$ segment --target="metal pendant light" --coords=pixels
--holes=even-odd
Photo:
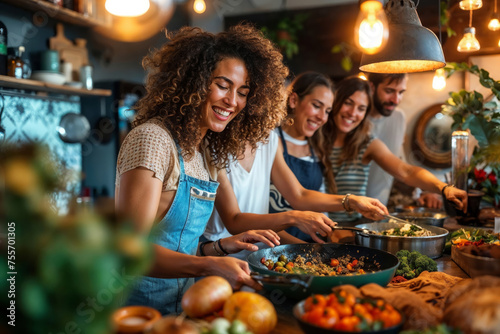
[[[422,26],[413,1],[409,0],[389,0],[384,7],[389,23],[389,39],[385,48],[378,53],[371,55],[363,54],[361,60],[360,71],[379,73],[405,73],[429,71],[444,67],[446,65],[441,45],[438,39],[434,33],[428,29]]]

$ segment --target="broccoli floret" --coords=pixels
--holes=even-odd
[[[410,279],[414,278],[420,275],[420,273],[426,270],[429,271],[437,271],[437,266],[436,262],[427,256],[420,253],[416,251],[410,252],[407,250],[401,250],[396,253],[400,263],[396,271],[396,275],[406,277],[404,278]]]
[[[437,263],[432,259],[427,256],[423,255],[422,255],[416,259],[414,264],[415,266],[415,271],[417,275],[418,276],[421,272],[426,271],[432,272],[433,271],[437,271]]]
[[[408,257],[409,264],[410,263],[415,263],[415,262],[419,257],[423,256],[422,254],[417,251],[412,251]]]
[[[408,257],[410,254],[411,253],[407,250],[399,250],[396,254],[397,257],[400,258],[404,256]]]

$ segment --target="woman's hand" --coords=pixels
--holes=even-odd
[[[389,214],[387,209],[379,200],[372,198],[363,196],[349,195],[349,206],[356,211],[360,213],[364,216],[370,219],[375,220],[380,220],[384,218],[384,216]]]
[[[280,238],[277,233],[271,230],[249,230],[249,231],[237,234],[220,240],[220,244],[225,251],[231,254],[236,253],[242,250],[254,251],[258,250],[258,246],[254,245],[254,243],[261,242],[271,247],[273,247],[280,244]]]
[[[227,279],[233,288],[235,290],[239,290],[244,284],[256,290],[262,289],[262,285],[261,285],[250,277],[250,271],[248,263],[244,261],[231,257],[207,257],[203,260],[212,262],[208,264],[211,269],[209,275],[214,275],[221,276]]]
[[[456,188],[453,186],[448,186],[443,191],[444,195],[449,202],[453,203],[453,204],[457,209],[462,210],[465,214],[467,211],[467,193],[463,190]]]
[[[292,221],[293,225],[300,229],[301,231],[310,235],[315,242],[321,243],[325,243],[322,239],[318,237],[317,233],[323,237],[328,236],[332,231],[332,227],[337,225],[337,223],[328,218],[325,214],[311,211],[305,211],[293,210],[286,213],[290,215],[290,221]]]

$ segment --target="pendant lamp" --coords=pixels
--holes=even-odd
[[[492,15],[491,19],[488,24],[488,29],[494,31],[498,30],[500,29],[500,25],[499,16],[497,12],[497,0],[495,0],[494,7],[494,11]]]
[[[482,0],[462,0],[461,2],[460,0],[459,7],[463,10],[475,10],[480,8],[484,5],[483,4]]]
[[[380,51],[386,44],[388,37],[388,22],[383,7],[383,0],[360,0],[360,9],[354,30],[354,40],[357,46],[363,53],[372,54]]]
[[[478,40],[476,39],[475,34],[475,29],[472,25],[472,9],[470,9],[470,14],[469,25],[464,31],[464,35],[460,41],[456,49],[460,52],[472,52],[477,51],[480,49],[480,45]]]
[[[205,12],[206,8],[206,4],[205,4],[204,0],[195,0],[193,4],[193,9],[197,14],[201,14]]]
[[[126,17],[133,17],[140,16],[144,14],[149,10],[150,4],[149,0],[106,0],[105,5],[106,10],[110,13],[117,16]]]
[[[386,47],[381,51],[373,55],[363,54],[361,60],[360,71],[379,73],[405,73],[429,71],[444,67],[446,65],[442,48],[438,39],[434,33],[428,29],[422,26],[416,10],[415,4],[410,0],[389,0],[384,7],[389,24],[389,38]]]
[[[433,78],[432,87],[434,90],[439,91],[443,90],[446,86],[446,79],[445,72],[443,68],[439,68],[441,69],[437,69]]]

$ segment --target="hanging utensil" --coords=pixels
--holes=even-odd
[[[88,119],[84,115],[74,112],[70,112],[62,116],[59,126],[58,125],[57,130],[62,141],[66,143],[82,143],[89,137],[91,128]]]

